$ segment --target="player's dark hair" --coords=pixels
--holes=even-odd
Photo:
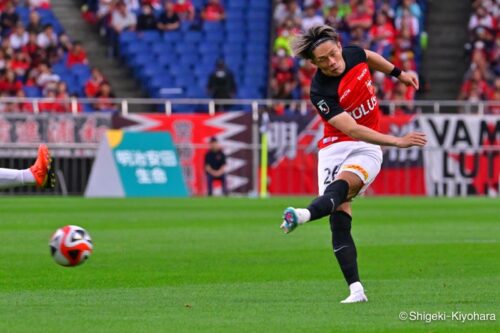
[[[339,42],[339,36],[335,29],[327,25],[317,25],[310,28],[305,32],[295,37],[292,43],[292,49],[295,56],[305,59],[313,59],[314,55],[313,54],[314,49],[324,42],[329,40],[335,43]]]

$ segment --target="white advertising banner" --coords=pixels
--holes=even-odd
[[[433,196],[498,195],[500,176],[500,117],[496,116],[461,115],[422,115],[415,118],[422,131],[426,133],[429,142],[424,152],[424,163],[426,190],[428,195]]]

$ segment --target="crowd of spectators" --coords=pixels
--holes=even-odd
[[[470,57],[470,65],[464,77],[464,80],[459,95],[459,99],[473,102],[480,101],[500,101],[500,31],[498,26],[500,17],[500,4],[494,0],[475,0],[473,3],[473,12],[469,21],[468,28],[470,41],[467,43],[466,48]],[[490,111],[500,115],[500,107],[492,107]]]
[[[9,0],[0,2],[0,97],[42,97],[46,98],[39,104],[39,110],[45,112],[71,112],[71,103],[67,100],[71,97],[98,97],[106,92],[105,80],[100,73],[101,84],[96,87],[94,75],[85,84],[85,89],[70,91],[64,78],[53,71],[53,66],[64,66],[69,72],[74,65],[88,65],[87,55],[80,42],[71,40],[63,31],[57,34],[52,24],[42,22],[41,13],[50,10],[50,2],[46,0],[35,0],[23,1]],[[9,112],[33,112],[33,103],[3,103],[0,111]],[[16,9],[28,7],[29,13],[28,22],[24,22]],[[93,72],[99,72],[96,68]]]
[[[219,21],[225,19],[225,10],[220,0],[207,0],[205,4],[200,8],[196,8],[191,0],[83,0],[83,13],[85,19],[91,23],[97,23],[101,25],[103,33],[119,33],[123,31],[144,31],[149,30],[170,31],[179,29],[182,23],[190,24],[192,27],[200,26],[202,21]]]
[[[272,74],[270,80],[271,98],[284,99],[309,98],[309,86],[315,73],[315,66],[308,61],[298,61],[293,58],[290,45],[295,35],[299,32],[315,25],[327,24],[335,28],[339,34],[343,45],[357,45],[363,48],[372,50],[381,54],[397,66],[407,71],[419,71],[421,60],[421,51],[426,45],[426,35],[423,29],[425,1],[406,0],[280,0],[274,11],[274,22],[277,29],[274,44],[274,55],[272,61]],[[374,80],[379,99],[393,101],[406,101],[415,99],[416,90],[412,87],[408,87],[394,79],[381,73],[374,73]]]

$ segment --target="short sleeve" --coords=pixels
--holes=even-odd
[[[311,101],[317,110],[320,116],[326,121],[327,121],[345,111],[343,109],[340,105],[336,100],[330,97],[320,96],[322,95],[311,94]]]
[[[365,50],[358,46],[353,45],[345,47],[344,48],[343,52],[346,60],[346,64],[348,68],[352,68],[357,65],[357,64],[362,63],[367,61],[367,58]]]

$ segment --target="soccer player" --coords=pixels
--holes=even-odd
[[[293,49],[296,56],[311,61],[319,68],[311,83],[310,97],[324,123],[324,136],[318,143],[318,174],[319,196],[306,208],[298,208],[288,207],[284,212],[281,228],[286,234],[303,224],[329,215],[333,250],[350,290],[350,295],[340,303],[352,303],[368,301],[358,274],[356,247],[351,235],[351,200],[359,194],[363,193],[379,172],[382,164],[382,153],[380,145],[403,148],[426,145],[425,134],[413,132],[401,137],[396,137],[378,132],[379,108],[369,69],[380,71],[393,76],[406,85],[418,88],[419,84],[416,75],[402,71],[376,53],[354,46],[342,47],[335,29],[325,25],[320,25],[311,28],[294,39]]]
[[[39,146],[37,159],[33,165],[28,169],[20,170],[0,168],[0,189],[10,188],[27,185],[35,185],[40,188],[53,188],[55,185],[55,175],[52,166],[51,167],[52,161],[51,155],[46,145],[43,144]]]

